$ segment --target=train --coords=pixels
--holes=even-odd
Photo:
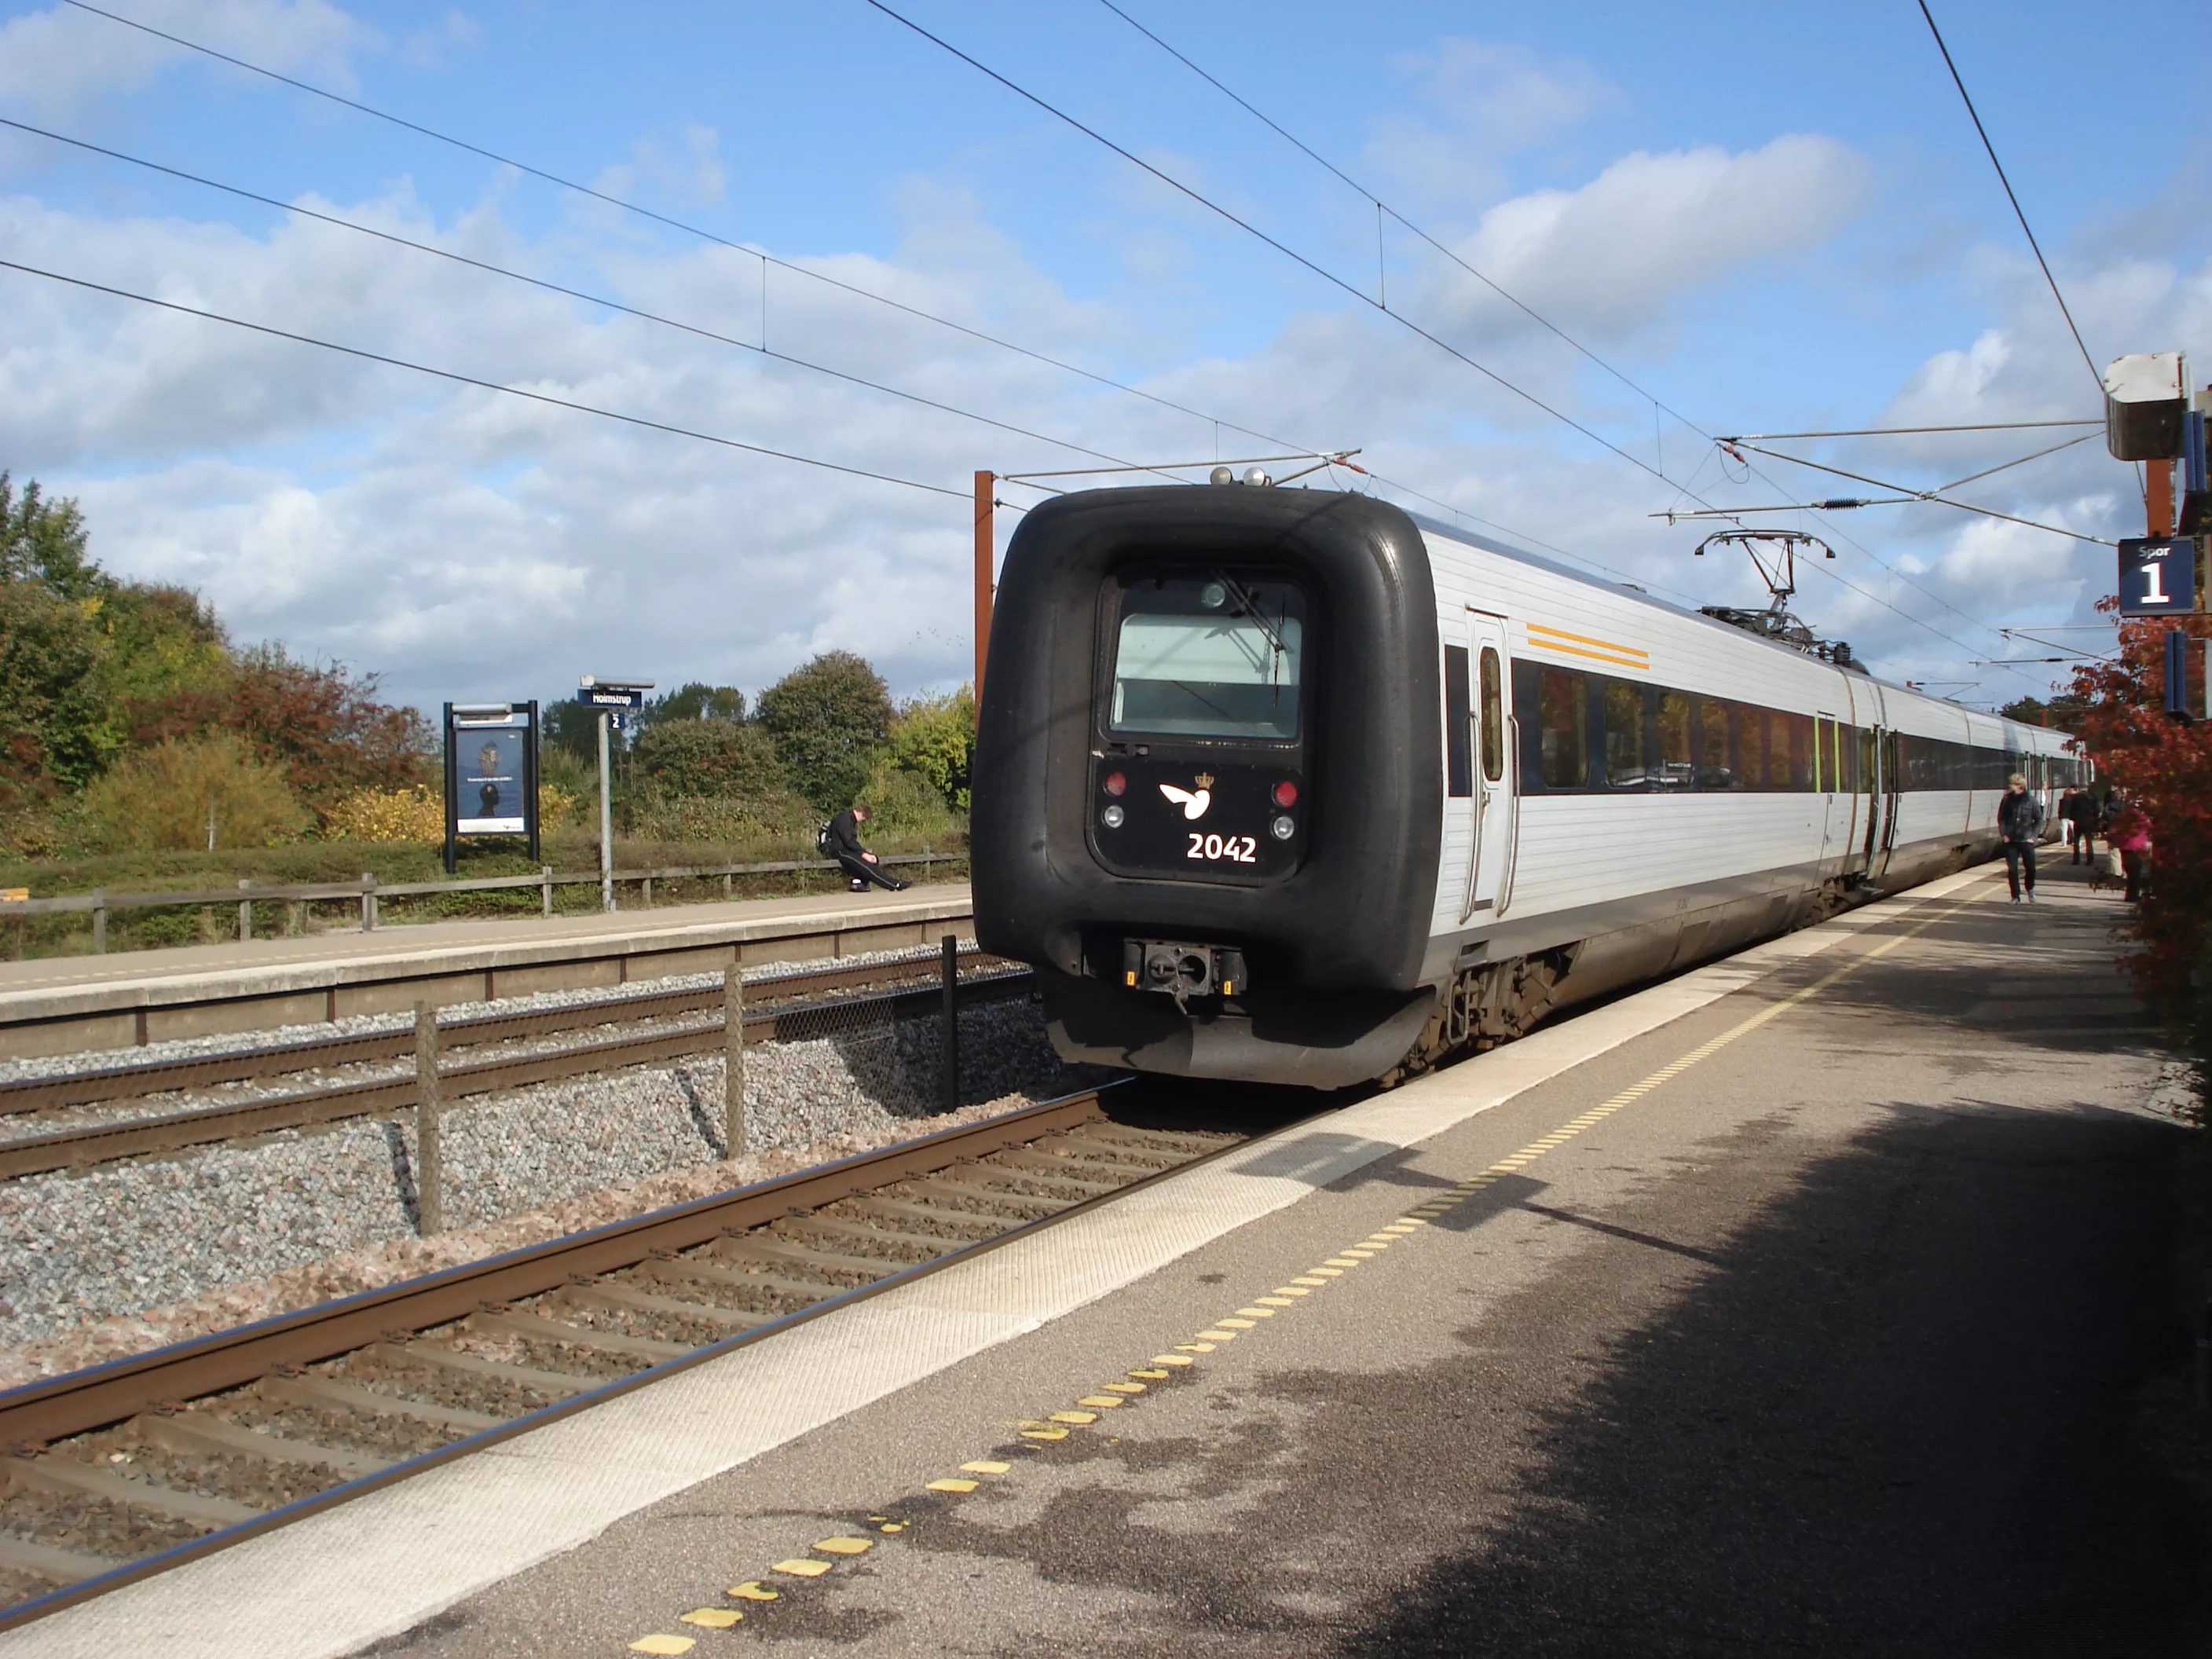
[[[1358,493],[1219,483],[1071,492],[1028,512],[1011,540],[997,587],[981,691],[970,817],[974,921],[981,947],[1036,967],[1052,1042],[1062,1058],[1142,1072],[1333,1089],[1401,1080],[1516,1036],[1558,1011],[1696,963],[1994,855],[1998,801],[2012,773],[2026,774],[2055,835],[2058,793],[2087,775],[2062,732],[1980,714],[1711,616]]]

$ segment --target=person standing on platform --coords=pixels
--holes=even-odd
[[[2012,774],[1998,809],[1998,823],[2013,904],[2022,902],[2024,884],[2026,901],[2033,903],[2036,881],[2036,839],[2044,823],[2044,810],[2040,800],[2029,793],[2024,774]]]
[[[865,891],[872,883],[893,891],[905,890],[910,884],[889,873],[883,868],[877,854],[865,848],[860,840],[860,828],[871,816],[866,805],[858,803],[836,816],[823,828],[824,849],[848,872],[850,891]]]
[[[2115,794],[2111,800],[2106,830],[2108,844],[2119,854],[2125,882],[2124,900],[2129,902],[2139,902],[2146,889],[2151,843],[2151,823],[2147,815],[2135,802]]]
[[[2094,838],[2099,815],[2094,798],[2084,789],[2069,785],[2058,808],[2058,814],[2065,825],[2072,864],[2094,863]]]

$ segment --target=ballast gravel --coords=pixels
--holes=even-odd
[[[864,1151],[1084,1086],[1103,1074],[1066,1067],[1051,1051],[1034,996],[968,1007],[958,1018],[963,1108],[939,1110],[939,1018],[843,1019],[819,1036],[749,1048],[746,1056],[747,1150],[732,1160],[723,1144],[724,1060],[710,1054],[660,1067],[562,1080],[449,1104],[443,1116],[445,1234],[417,1237],[416,1146],[411,1112],[0,1184],[0,1388],[82,1366]]]
[[[0,1060],[0,1084],[60,1076],[119,1066],[161,1063],[283,1044],[412,1029],[411,1012],[355,1016],[269,1030],[218,1034],[63,1054]],[[494,1000],[447,1004],[437,1009],[441,1024],[492,1015],[519,1014],[586,1003],[607,1002],[720,985],[722,975],[713,972],[629,981],[625,985],[541,992]],[[775,981],[823,970],[909,963],[924,976],[935,971],[939,956],[934,947],[857,953],[831,958],[757,964],[742,970],[743,983],[772,992]],[[973,938],[962,938],[960,949],[973,949]]]

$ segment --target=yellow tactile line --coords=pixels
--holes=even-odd
[[[1978,901],[1966,898],[1845,962],[1827,975],[1725,1030],[1553,1131],[1391,1220],[1266,1295],[1260,1296],[1119,1379],[1079,1398],[1072,1407],[1015,1424],[1024,1452],[1097,1424],[1102,1415],[1132,1403],[1152,1386],[1288,1310],[1431,1224],[1432,1220],[1592,1127],[1719,1051]],[[823,1538],[811,1547],[813,1553],[777,1561],[760,1577],[735,1585],[725,1593],[733,1601],[764,1602],[780,1599],[772,1577],[803,1580],[829,1574],[836,1559],[859,1556],[872,1549],[874,1540],[847,1534]],[[928,1480],[923,1492],[957,1497],[977,1491],[985,1480],[1011,1473],[1011,1457],[990,1456],[963,1462],[957,1475]],[[630,1651],[673,1656],[690,1653],[697,1638],[658,1632],[629,1643]],[[681,1615],[680,1621],[698,1628],[728,1628],[742,1621],[743,1612],[730,1607],[700,1607]],[[898,1534],[913,1523],[872,1513],[866,1522],[884,1534]]]

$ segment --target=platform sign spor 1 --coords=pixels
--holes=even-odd
[[[2136,617],[2193,612],[2197,609],[2196,538],[2122,539],[2118,544],[2118,590],[2122,616]]]

